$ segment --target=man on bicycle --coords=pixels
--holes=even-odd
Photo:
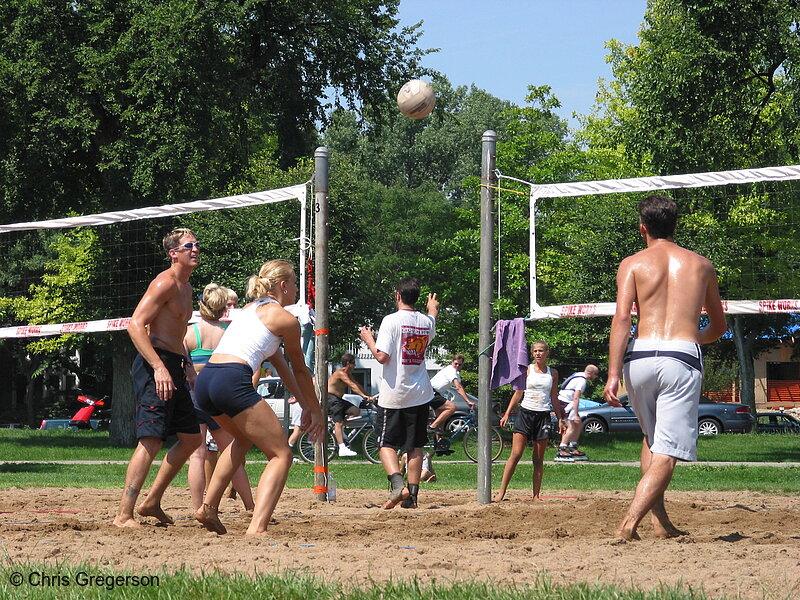
[[[345,444],[343,434],[343,427],[345,420],[349,417],[360,417],[360,408],[342,398],[349,387],[364,400],[372,401],[371,397],[363,391],[356,381],[352,379],[350,375],[355,367],[356,359],[351,353],[344,353],[341,357],[341,367],[333,372],[328,379],[328,409],[329,415],[334,424],[334,436],[338,444],[338,457],[349,457],[356,456],[357,452],[353,451]]]

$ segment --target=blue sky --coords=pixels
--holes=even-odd
[[[411,25],[422,20],[424,33],[419,42],[420,48],[441,48],[439,52],[426,57],[422,65],[441,71],[456,86],[473,84],[499,98],[523,105],[528,85],[549,85],[562,104],[559,114],[564,118],[570,118],[573,111],[586,115],[594,104],[598,78],[611,79],[604,43],[612,38],[635,45],[646,7],[646,0],[498,0],[479,2],[475,0],[400,0],[399,16],[403,25]]]

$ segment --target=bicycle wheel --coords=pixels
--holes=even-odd
[[[479,447],[478,446],[478,433],[476,429],[471,428],[464,433],[463,442],[464,451],[468,458],[474,462],[478,462]],[[494,461],[499,458],[504,448],[504,442],[501,433],[497,427],[490,428],[490,450],[491,460]]]
[[[362,448],[365,456],[372,464],[380,464],[379,447],[377,443],[377,436],[374,429],[370,428],[363,432]]]
[[[314,445],[309,438],[307,433],[303,433],[299,439],[297,444],[300,455],[303,460],[308,463],[314,463],[315,459],[314,449]],[[334,457],[337,447],[334,439],[330,432],[327,432],[326,437],[326,444],[328,459],[330,461]]]

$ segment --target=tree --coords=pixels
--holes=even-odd
[[[795,2],[764,0],[693,2],[686,0],[657,0],[649,4],[638,46],[611,45],[611,63],[617,82],[618,103],[630,107],[615,124],[628,151],[643,163],[650,163],[653,173],[668,174],[790,164],[798,161],[798,81],[795,67],[800,57],[799,8]],[[769,202],[792,203],[766,184],[722,201],[711,201],[708,190],[674,194],[687,217],[681,227],[684,244],[711,257],[719,269],[722,292],[738,297],[769,298],[776,290],[773,281],[752,281],[747,288],[741,273],[741,257],[764,257],[757,271],[769,274],[779,267],[785,290],[797,290],[796,269],[781,267],[775,250],[779,245],[785,258],[799,255],[796,212],[793,208],[779,216],[789,226],[770,230],[766,236],[759,229],[741,230],[742,223],[756,225],[776,216]],[[761,339],[795,326],[794,319],[735,317],[733,326],[743,383],[744,399],[754,407],[752,363]]]
[[[252,161],[268,152],[286,169],[311,151],[316,141],[316,122],[324,117],[326,89],[332,88],[344,102],[366,106],[386,100],[392,89],[414,71],[422,51],[416,48],[416,27],[398,29],[397,2],[339,0],[329,2],[254,0],[211,0],[200,3],[184,0],[155,3],[138,0],[92,0],[55,4],[41,0],[11,0],[0,5],[0,141],[0,220],[13,223],[23,214],[30,220],[214,197],[239,182]],[[43,271],[48,256],[43,246],[28,250],[26,270],[35,275]],[[9,280],[0,280],[0,296],[19,295],[14,272]],[[132,268],[142,267],[132,255],[120,257]],[[126,245],[128,238],[113,240],[118,247]],[[116,407],[125,400],[115,397]],[[113,247],[108,239],[101,247]]]
[[[477,286],[478,220],[477,203],[480,166],[480,137],[486,129],[504,130],[503,111],[514,106],[474,87],[453,88],[444,76],[436,75],[433,82],[437,95],[437,107],[429,117],[415,121],[401,115],[393,102],[364,111],[364,120],[351,111],[334,111],[324,135],[324,143],[332,152],[331,205],[331,268],[339,275],[331,278],[332,325],[334,345],[356,340],[357,326],[367,323],[378,324],[381,316],[392,309],[392,287],[404,274],[421,278],[426,291],[437,292],[444,308],[437,326],[437,342],[450,350],[473,353],[477,343]]]

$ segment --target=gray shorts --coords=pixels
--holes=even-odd
[[[629,345],[625,356],[624,377],[632,407],[639,421],[651,452],[671,456],[680,460],[696,461],[697,429],[697,413],[702,384],[702,356],[699,344],[687,341],[669,340],[634,339]]]

